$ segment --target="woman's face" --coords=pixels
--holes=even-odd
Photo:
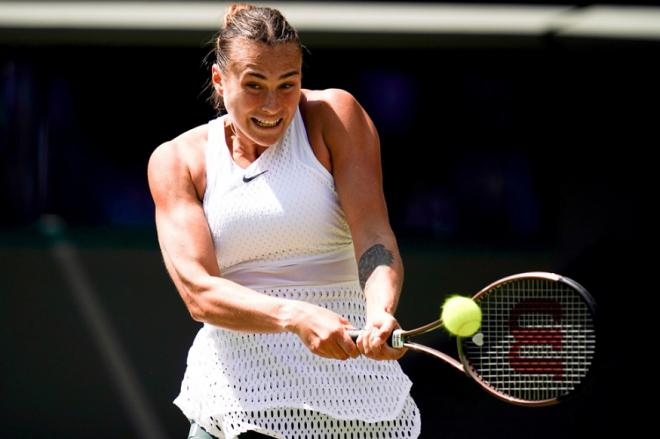
[[[263,147],[273,145],[282,137],[293,118],[300,100],[302,56],[298,45],[294,43],[284,43],[271,47],[263,43],[247,40],[243,40],[232,48],[231,60],[224,73],[214,66],[213,73],[213,81],[217,91],[222,95],[225,107],[231,118],[238,138]]]

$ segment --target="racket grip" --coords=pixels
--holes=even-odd
[[[387,341],[387,345],[390,347],[399,348],[403,347],[403,342],[401,336],[401,329],[395,329],[392,333],[391,337]],[[358,337],[365,331],[352,328],[351,330],[347,330],[347,332],[353,341],[356,342]]]
[[[363,331],[364,330],[352,329],[351,330],[347,330],[348,335],[350,336],[354,343],[355,342],[356,342],[359,336]]]

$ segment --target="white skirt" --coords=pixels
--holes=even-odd
[[[187,366],[180,393],[174,402],[190,420],[194,420],[208,432],[222,439],[234,438],[240,433],[251,430],[277,438],[294,439],[336,439],[417,438],[420,430],[420,417],[417,407],[409,394],[411,383],[396,361],[376,361],[361,357],[344,361],[326,359],[312,354],[296,335],[291,333],[259,334],[228,330],[206,324],[198,333],[189,352]],[[313,303],[332,310],[348,319],[355,328],[363,327],[365,323],[364,295],[356,281],[319,287],[291,287],[260,290],[268,295]]]

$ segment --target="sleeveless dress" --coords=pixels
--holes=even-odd
[[[332,176],[317,160],[308,141],[303,120],[299,110],[280,142],[267,148],[247,169],[241,169],[231,158],[224,136],[224,116],[210,122],[206,152],[207,184],[203,206],[215,246],[216,256],[223,277],[271,296],[309,302],[329,309],[345,317],[357,328],[365,326],[365,297],[360,287],[350,231],[338,201]],[[220,439],[230,439],[250,430],[280,439],[370,438],[417,438],[420,430],[420,413],[409,394],[411,383],[396,361],[377,361],[361,357],[344,361],[327,359],[312,354],[296,335],[291,333],[259,334],[225,329],[206,323],[198,333],[189,351],[186,370],[179,395],[174,402],[186,416]]]

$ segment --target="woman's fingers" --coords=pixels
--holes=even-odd
[[[366,327],[363,333],[358,339],[357,346],[361,353],[369,358],[377,360],[397,360],[405,354],[406,349],[392,348],[389,344],[393,330],[399,327],[394,317],[388,316],[388,318],[384,318]]]

